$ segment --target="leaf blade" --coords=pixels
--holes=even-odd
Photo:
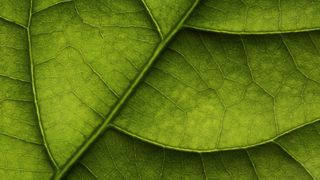
[[[205,34],[193,31],[183,31],[163,55],[128,103],[119,116],[113,123],[116,127],[134,135],[164,146],[182,150],[204,152],[239,148],[257,145],[274,139],[297,128],[317,121],[320,116],[317,109],[318,103],[319,75],[318,53],[313,44],[305,40],[309,33],[292,34],[280,36],[276,35],[260,36],[235,36],[209,33]],[[292,54],[287,50],[295,45],[295,59],[299,59],[304,72],[311,75],[305,76],[292,60]],[[307,43],[302,47],[298,40],[303,40]],[[312,32],[316,38],[318,32]],[[291,42],[289,46],[284,41]],[[317,38],[314,42],[318,42]]]
[[[141,142],[130,136],[122,134],[110,128],[92,147],[80,161],[81,163],[88,167],[97,178],[102,179],[106,177],[115,179],[119,178],[150,179],[172,179],[181,178],[206,179],[230,179],[234,178],[241,179],[271,179],[276,178],[285,179],[289,178],[306,179],[310,179],[317,178],[317,164],[307,167],[303,166],[289,155],[286,150],[282,149],[283,144],[277,146],[278,140],[265,144],[250,148],[227,151],[205,153],[183,152],[152,145],[146,142]],[[307,139],[309,130],[314,125],[309,125],[293,132],[280,138],[298,138],[301,134]],[[80,165],[76,165],[67,178],[68,179],[75,179],[81,177],[81,175],[76,176],[75,171],[83,175],[89,175],[85,171],[79,172]],[[316,144],[320,144],[316,141],[308,141],[307,145],[311,147]],[[294,143],[286,147],[292,150],[296,150]],[[319,159],[319,153],[317,153],[314,160]],[[309,172],[316,173],[311,176]],[[284,139],[284,143],[289,142]],[[318,123],[313,124],[318,126]]]
[[[0,177],[8,179],[15,179],[23,177],[27,179],[35,178],[42,179],[48,179],[52,175],[54,170],[50,164],[50,160],[47,156],[46,152],[38,126],[32,94],[31,79],[29,72],[30,63],[27,60],[28,55],[27,34],[25,29],[21,27],[0,19],[0,52],[1,56],[0,65],[0,79],[1,83],[0,94],[0,112],[1,116],[0,139],[0,151],[2,155],[0,162]]]
[[[268,34],[296,32],[301,32],[319,30],[319,19],[317,11],[319,11],[320,6],[319,2],[301,1],[297,2],[293,0],[287,1],[276,0],[272,1],[267,1],[261,0],[257,1],[235,0],[223,0],[219,1],[207,0],[201,3],[199,7],[194,13],[193,15],[186,24],[187,27],[201,30],[237,34]]]

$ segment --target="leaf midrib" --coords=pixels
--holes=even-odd
[[[30,64],[30,72],[31,76],[32,90],[34,98],[35,107],[38,119],[38,121],[44,144],[51,161],[57,169],[56,175],[53,177],[56,179],[61,179],[64,175],[70,168],[80,157],[87,149],[106,129],[130,96],[134,91],[139,83],[145,76],[159,55],[166,46],[177,32],[182,28],[184,22],[193,10],[199,1],[200,0],[195,0],[195,2],[188,11],[169,34],[169,35],[162,40],[154,51],[152,56],[141,72],[130,86],[125,93],[121,98],[103,123],[87,140],[76,152],[67,162],[65,166],[64,165],[60,171],[59,167],[53,157],[49,148],[44,131],[40,115],[40,110],[38,104],[37,97],[37,93],[35,85],[35,80],[33,63],[32,50],[31,36],[30,27],[32,19],[32,6],[33,0],[30,0],[30,4],[29,17],[27,26],[21,25],[6,19],[5,20],[13,23],[25,29],[26,29],[28,38],[28,49]],[[302,127],[320,121],[318,119],[308,123],[306,123],[291,129],[269,140],[259,143],[244,147],[240,147],[240,149],[251,147],[266,143],[272,142],[276,139],[284,135]],[[120,130],[125,133],[128,134],[125,130]],[[165,146],[167,148],[172,149],[174,148]],[[139,137],[137,138],[147,141],[140,137]],[[230,149],[221,149],[224,150],[232,150]],[[233,149],[239,149],[239,147],[237,147]],[[137,136],[130,134],[132,136],[137,137]],[[155,144],[155,141],[150,143]],[[165,145],[160,144],[161,147]],[[192,152],[198,152],[193,150],[192,150]],[[308,171],[305,167],[304,170]],[[220,149],[216,151],[222,151]],[[187,27],[190,28],[195,28],[193,27]],[[211,29],[207,31],[212,31]],[[301,32],[300,30],[296,32]],[[203,150],[199,152],[204,152]],[[235,32],[229,32],[234,33]]]
[[[110,123],[115,117],[127,100],[135,90],[139,83],[145,76],[154,63],[157,58],[166,46],[171,40],[178,31],[182,28],[185,21],[190,15],[201,0],[195,0],[191,6],[181,19],[180,19],[176,25],[168,34],[158,45],[154,51],[151,57],[142,70],[136,77],[133,82],[118,101],[103,123],[97,128],[83,144],[84,145],[80,146],[67,161],[60,171],[57,171],[52,179],[61,179],[65,174],[71,167],[81,156],[100,135],[106,130]]]

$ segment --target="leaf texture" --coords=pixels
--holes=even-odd
[[[242,34],[270,34],[277,33],[296,32],[318,30],[320,26],[320,17],[319,13],[320,7],[320,1],[304,0],[299,1],[293,0],[213,0],[203,0],[196,11],[193,14],[186,24],[187,27],[218,32]]]
[[[320,117],[319,107],[320,101],[320,58],[317,46],[320,45],[320,32],[315,32],[279,35],[249,36],[227,35],[189,31],[182,31],[163,54],[146,79],[140,85],[137,91],[114,122],[115,126],[129,133],[159,144],[173,148],[194,151],[213,151],[251,146],[263,143],[273,139],[298,127],[317,121]],[[304,44],[303,48],[300,44]]]
[[[0,179],[61,179],[65,176],[69,179],[320,179],[319,131],[320,85],[320,31],[310,31],[319,29],[318,11],[320,7],[319,1],[297,1],[199,0],[116,0],[0,0],[0,153]]]
[[[26,90],[21,90],[17,95],[31,97],[29,105],[32,118],[36,118],[40,127],[30,132],[39,144],[43,145],[47,151],[50,160],[55,167],[57,179],[63,174],[105,128],[117,112],[163,48],[177,31],[196,5],[197,1],[180,1],[178,5],[168,1],[168,6],[174,4],[176,8],[167,9],[166,17],[172,16],[170,24],[163,24],[162,16],[152,2],[150,9],[146,9],[143,3],[139,1],[85,1],[81,0],[73,1],[31,1],[14,8],[9,8],[3,12],[1,20],[4,25],[0,34],[4,34],[2,50],[10,57],[3,62],[3,77],[15,81],[23,81]],[[21,49],[10,46],[11,41],[6,42],[14,29],[18,29],[17,38],[13,43],[24,45]],[[165,29],[165,34],[161,34],[156,27],[154,20],[159,20],[161,27]],[[2,2],[4,7],[14,6],[13,2]],[[7,101],[8,90],[4,89],[3,101]],[[14,113],[15,106],[13,110],[5,109],[6,113],[10,112]],[[180,7],[178,13],[173,13],[177,7]],[[12,13],[19,10],[21,14]],[[28,62],[22,65],[21,60]],[[22,55],[15,51],[23,51]],[[150,12],[156,13],[151,17]],[[22,80],[15,76],[22,76]],[[34,119],[26,117],[29,121]]]
[[[39,114],[47,140],[53,156],[59,167],[63,166],[66,162],[89,137],[92,132],[104,121],[135,78],[141,71],[156,47],[160,40],[151,22],[139,3],[131,3],[127,9],[119,9],[115,13],[114,20],[126,17],[126,11],[136,15],[134,19],[127,18],[124,22],[109,22],[107,8],[97,12],[97,6],[104,7],[103,4],[95,3],[85,4],[89,1],[76,1],[76,5],[72,2],[63,3],[42,11],[37,12],[33,17],[32,21],[31,34],[33,54],[33,62],[36,96],[38,100]],[[49,46],[43,47],[44,42],[51,42]],[[100,22],[91,16],[100,16]],[[95,10],[97,15],[87,13]],[[137,31],[144,35],[138,36]],[[140,46],[134,46],[139,42]],[[86,43],[78,40],[83,39]]]
[[[318,172],[320,153],[316,150],[320,145],[318,140],[320,123],[316,123],[294,131],[276,140],[266,144],[244,149],[206,153],[200,153],[182,152],[158,147],[123,134],[114,130],[107,131],[87,153],[75,167],[72,171],[67,179],[168,179],[319,179],[319,170]],[[314,137],[309,140],[306,140],[310,137]]]
[[[30,63],[28,57],[28,43],[26,30],[18,26],[0,19],[0,88],[0,119],[1,123],[0,128],[0,151],[1,155],[0,162],[0,179],[14,179],[23,177],[26,179],[47,179],[51,176],[53,169],[50,164],[39,128],[33,100],[30,71]],[[17,17],[17,22],[20,20]]]

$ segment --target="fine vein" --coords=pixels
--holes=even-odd
[[[261,178],[259,177],[257,169],[253,160],[252,159],[250,154],[246,148],[245,151],[248,158],[248,160],[249,160],[251,165],[258,180]]]
[[[316,179],[313,175],[308,169],[309,168],[306,168],[305,164],[297,159],[293,154],[288,151],[285,147],[276,141],[274,141],[272,142],[276,145],[283,151],[292,159],[300,165],[301,165],[306,172],[314,179]]]

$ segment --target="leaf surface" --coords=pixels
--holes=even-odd
[[[256,145],[269,141],[287,132],[306,124],[312,123],[320,118],[319,106],[320,102],[320,56],[317,48],[320,44],[320,33],[316,32],[277,35],[249,36],[227,35],[189,31],[182,31],[175,40],[162,55],[147,77],[113,123],[116,127],[129,133],[161,145],[178,149],[194,151],[215,151],[223,149],[231,149]]]
[[[50,177],[52,170],[49,158],[48,158],[42,141],[42,137],[38,127],[38,123],[33,102],[31,82],[31,78],[29,74],[29,70],[30,64],[28,60],[27,46],[27,32],[22,28],[4,21],[0,21],[0,83],[0,118],[1,122],[0,129],[0,151],[1,155],[0,162],[0,177],[8,179],[15,179],[17,175],[21,176],[22,175],[27,179],[35,178],[40,179],[46,179]]]
[[[127,0],[118,1],[50,0],[44,1],[36,0],[24,1],[17,0],[13,1],[2,1],[0,7],[5,10],[0,12],[1,30],[1,54],[6,56],[1,63],[0,71],[4,86],[1,98],[1,108],[5,115],[0,120],[12,124],[22,116],[27,123],[10,128],[9,124],[4,126],[3,134],[9,137],[37,145],[35,153],[42,154],[44,147],[48,155],[41,161],[26,159],[22,165],[31,164],[35,166],[44,161],[45,173],[52,173],[49,160],[56,169],[56,177],[60,178],[94,140],[106,127],[108,123],[115,115],[162,50],[172,37],[180,28],[195,6],[198,1],[188,1],[166,2],[168,7],[174,5],[171,9],[160,9],[161,13],[152,1],[145,1],[150,4],[150,8],[146,8],[144,2]],[[165,31],[161,33],[157,28],[158,22]],[[31,147],[25,146],[22,151],[30,150]],[[170,19],[169,23],[163,23],[166,18]],[[3,171],[11,169],[4,166]],[[12,88],[17,91],[9,92]]]
[[[107,6],[98,2],[89,4],[85,1],[76,1],[76,5],[72,2],[63,3],[38,12],[33,15],[31,29],[32,55],[34,74],[34,87],[38,103],[39,115],[48,146],[58,166],[61,167],[77,150],[104,121],[129,87],[131,83],[142,70],[160,41],[157,33],[142,6],[138,3],[132,3],[125,7],[120,7],[110,14]],[[126,15],[128,10],[133,15],[119,23]],[[42,46],[47,42],[52,42],[47,46]],[[116,16],[110,20],[107,16]],[[97,10],[98,6],[106,9]],[[138,31],[144,36],[139,36]],[[141,44],[137,47],[135,43]],[[96,13],[86,13],[92,11]]]
[[[272,1],[241,1],[229,0],[205,1],[195,10],[198,0],[166,0],[162,1],[148,0],[91,1],[81,0],[5,0],[0,2],[0,152],[4,155],[0,159],[0,179],[61,179],[89,147],[94,143],[68,178],[133,179],[181,179],[185,178],[198,179],[224,178],[251,179],[281,178],[300,179],[319,178],[318,127],[320,94],[319,89],[320,78],[319,57],[320,35],[318,31],[310,31],[318,28],[318,2]],[[183,25],[188,28],[239,34],[257,34],[282,33],[278,35],[230,35],[191,30],[183,30],[175,37]],[[123,132],[110,130],[95,143],[96,139],[110,126]],[[309,31],[288,34],[282,32]],[[140,142],[134,136],[148,142]],[[206,151],[219,151],[210,154]],[[184,23],[192,13],[191,19]]]
[[[319,122],[294,131],[276,140],[266,144],[255,147],[243,149],[208,153],[195,153],[170,150],[152,145],[123,134],[114,130],[107,131],[85,155],[72,171],[67,179],[104,179],[108,178],[115,179],[197,179],[319,179],[319,163],[320,153],[316,149],[320,147],[319,138]]]
[[[319,13],[320,7],[320,2],[311,0],[302,0],[298,1],[294,0],[221,0],[203,0],[186,24],[187,27],[210,31],[241,34],[262,34],[294,32],[308,31],[313,30],[318,30],[320,26],[320,17]]]

